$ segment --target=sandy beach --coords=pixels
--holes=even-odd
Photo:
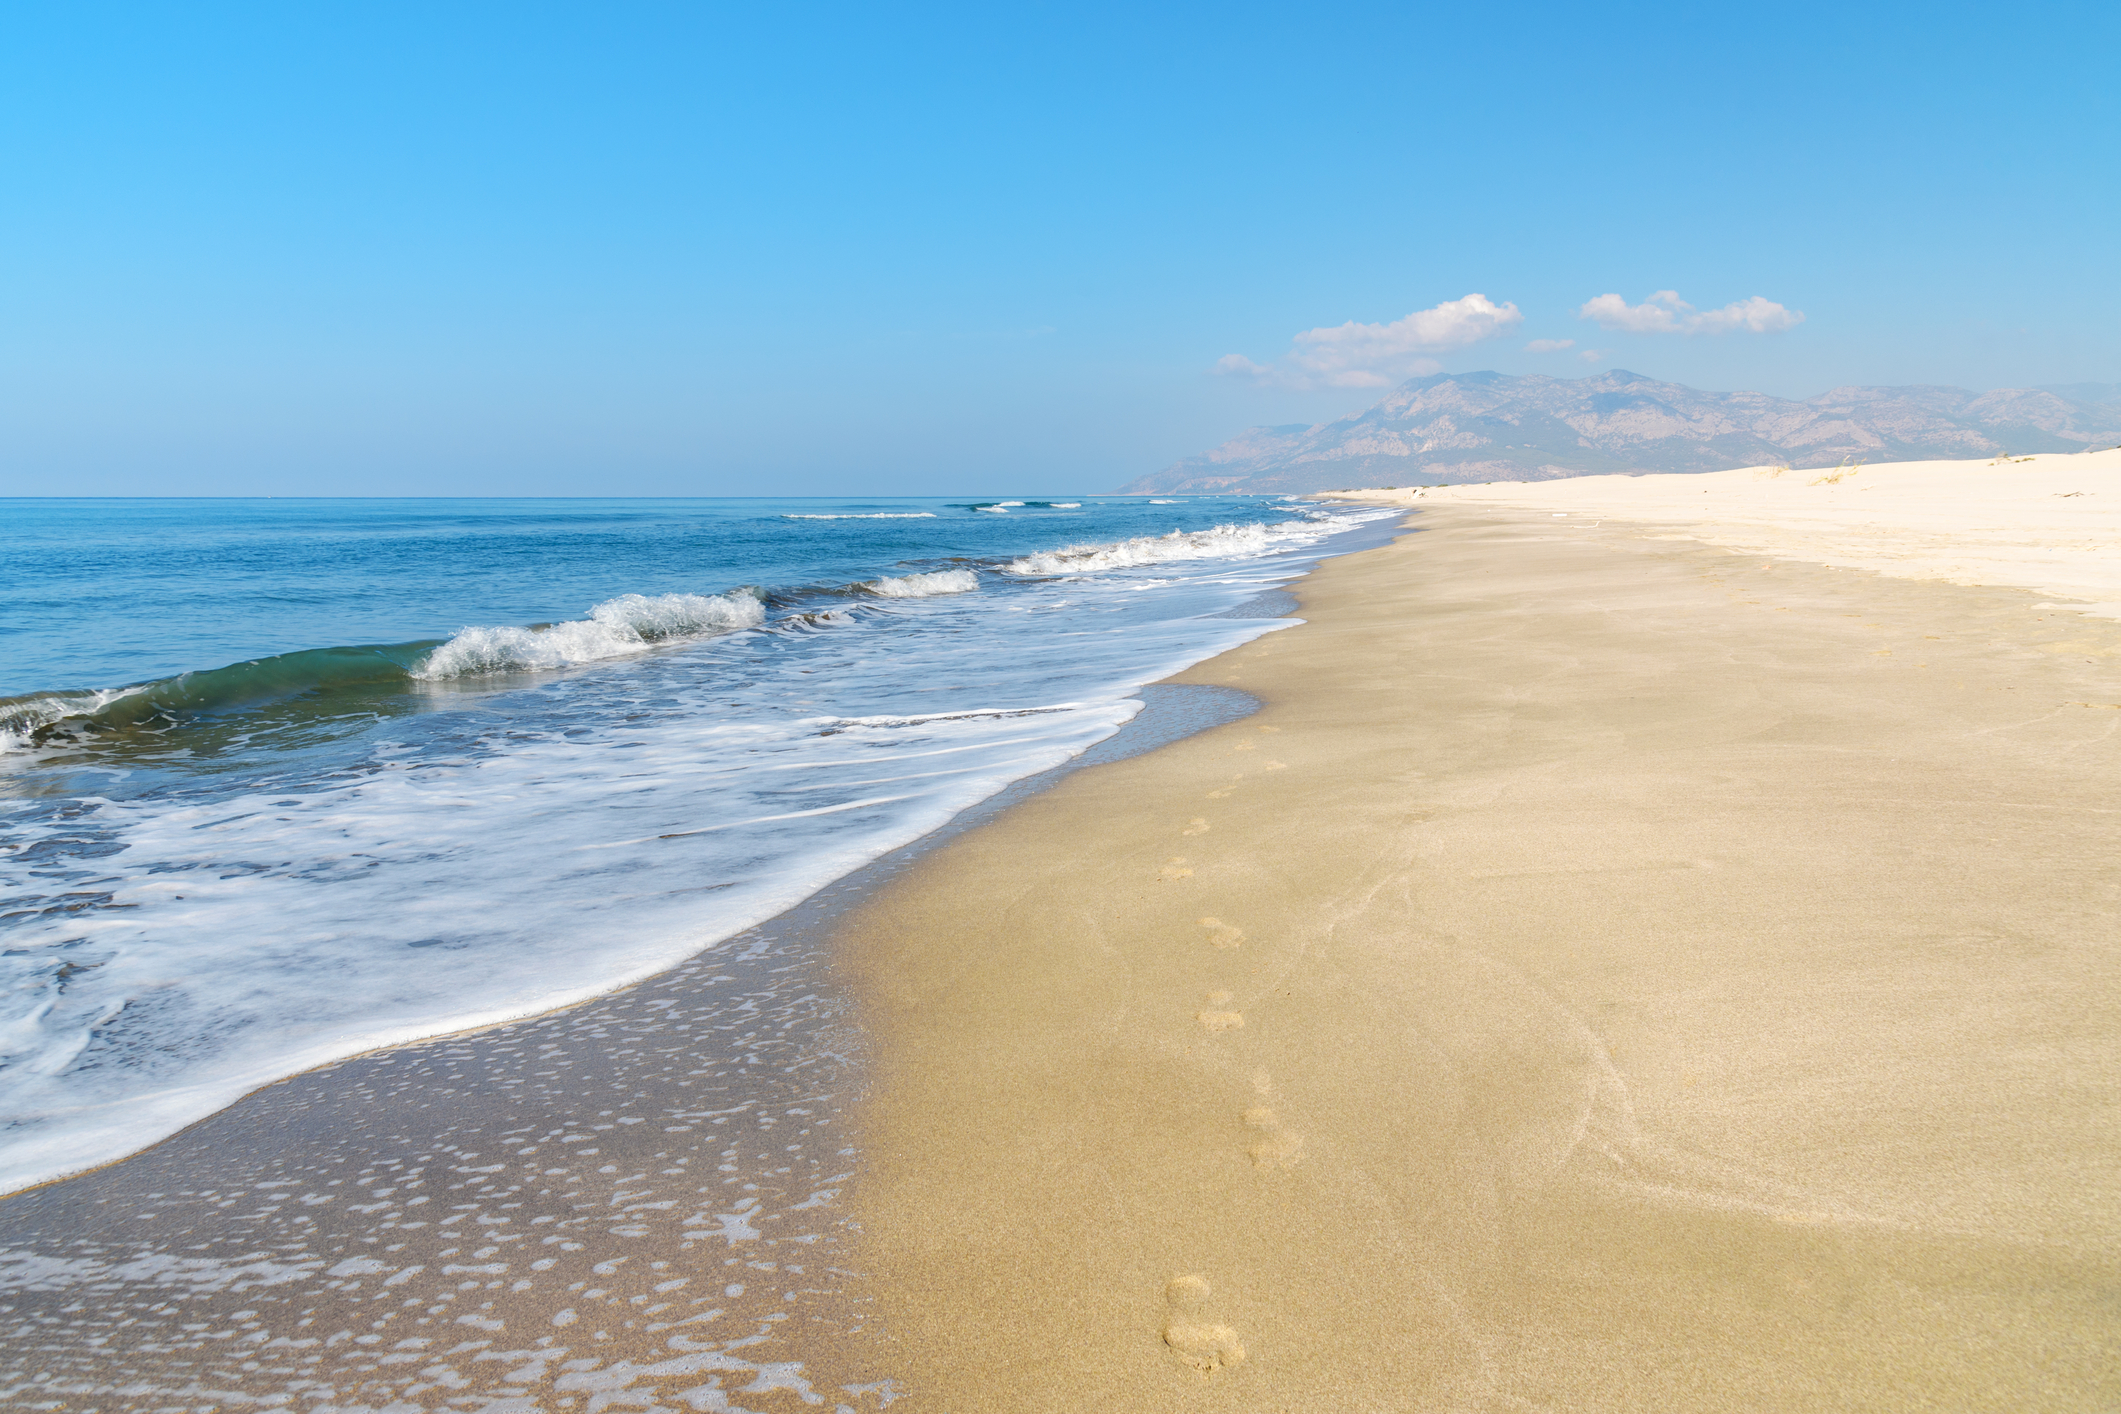
[[[2105,460],[2082,458],[2083,497],[2018,480],[2019,507],[1949,508],[1900,468],[1900,523],[1821,487],[1746,472],[1374,494],[1417,511],[1390,545],[1330,561],[1294,588],[1303,620],[1172,680],[1250,693],[1261,710],[1131,758],[1093,764],[644,984],[566,1012],[363,1057],[273,1086],[134,1159],[0,1202],[0,1312],[15,1324],[1,1393],[45,1408],[634,1409],[1239,1410],[2101,1410],[2120,1400],[2113,1300],[2121,1285],[2116,857],[2121,857],[2121,625],[2096,611],[2114,543],[2103,522],[2038,520],[2112,491]],[[2028,546],[2019,580],[1961,584],[1916,567]],[[1880,551],[1920,533],[1929,561]],[[1825,563],[1865,535],[1866,564]],[[1766,500],[1806,492],[1812,519]]]
[[[1306,622],[1182,676],[1256,694],[1261,713],[1138,759],[1083,772],[932,856],[850,919],[840,949],[877,1049],[857,1252],[887,1342],[875,1356],[930,1408],[964,1410],[1431,1410],[2108,1409],[2121,1399],[2112,1304],[2121,1276],[2115,861],[2121,853],[2121,625],[2047,600],[2103,593],[2114,542],[2057,551],[2040,525],[1923,498],[1920,473],[1864,468],[1857,486],[1907,486],[1901,540],[1921,529],[1933,558],[1885,572],[1808,562],[1847,521],[1800,522],[1755,504],[1709,533],[1648,493],[1862,494],[1745,473],[1432,491],[1394,546],[1329,563],[1299,587]],[[1918,569],[2013,540],[2045,557],[2015,583],[1956,584]],[[2060,461],[2089,494],[2112,489],[2111,455]]]

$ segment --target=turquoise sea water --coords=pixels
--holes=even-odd
[[[0,1094],[0,1191],[125,1154],[272,1078],[358,1050],[565,1004],[640,978],[772,914],[1016,780],[1067,760],[1129,719],[1137,687],[1277,625],[1227,613],[1361,535],[1377,514],[1248,498],[1024,498],[1017,500],[0,501]]]

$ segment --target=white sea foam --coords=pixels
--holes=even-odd
[[[784,513],[781,518],[805,520],[853,520],[935,518],[935,512],[894,512],[890,513],[848,513],[834,514],[812,513]]]
[[[436,681],[484,672],[547,669],[637,654],[658,641],[758,627],[764,620],[764,607],[755,596],[739,592],[714,596],[671,594],[656,596],[626,594],[594,606],[588,619],[569,621],[533,629],[514,627],[474,627],[461,630],[413,669],[412,677]]]
[[[71,717],[89,716],[118,701],[148,690],[151,684],[137,684],[110,690],[56,693],[20,699],[0,707],[0,753],[33,749],[34,735],[39,729]]]
[[[1063,509],[1071,509],[1080,508],[1082,503],[1076,502],[1054,502],[1050,504],[1052,508]]]
[[[805,720],[804,725],[834,731],[862,727],[901,727],[943,722],[1034,716],[1077,710],[1086,704],[1070,702],[1055,705],[1006,708],[981,708],[935,713],[813,718]]]
[[[978,576],[971,570],[951,570],[895,577],[886,577],[862,583],[862,587],[882,598],[915,598],[968,592],[978,589]]]
[[[1275,526],[1225,524],[1194,532],[1174,531],[1162,536],[1145,536],[1114,542],[1079,544],[1018,558],[1001,567],[1011,574],[1046,576],[1092,573],[1165,562],[1256,555],[1308,542],[1318,535],[1322,527],[1306,522],[1288,522]]]

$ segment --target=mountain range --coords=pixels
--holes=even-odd
[[[1483,372],[1435,375],[1408,380],[1369,408],[1329,422],[1252,428],[1220,446],[1132,482],[1122,492],[1307,492],[1342,488],[1557,478],[1591,474],[1707,471],[1752,465],[1831,466],[1849,458],[1877,462],[2084,450],[2121,441],[2121,384],[2082,384],[1976,392],[1946,386],[1842,387],[1799,402],[1754,392],[1709,392],[1616,370],[1579,379]]]

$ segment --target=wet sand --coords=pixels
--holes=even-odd
[[[838,1392],[813,1356],[858,1332],[861,1309],[844,1276],[844,1222],[833,1201],[850,1179],[861,1043],[811,937],[769,924],[622,993],[544,1017],[351,1059],[268,1087],[131,1159],[0,1201],[0,1406],[76,1411],[220,1411],[259,1407],[339,1414],[452,1408],[510,1414],[562,1409],[810,1407],[805,1395],[867,1411],[888,1391]]]
[[[873,1359],[934,1410],[2097,1410],[2121,1405],[2121,1047],[2121,625],[2041,606],[2036,594],[1794,564],[1520,509],[1449,505],[1391,547],[1328,563],[1298,588],[1308,623],[1209,662],[1176,680],[1238,687],[1264,700],[1260,714],[1130,761],[1083,772],[929,857],[843,924],[840,955],[876,1056],[853,1256],[874,1299]]]

